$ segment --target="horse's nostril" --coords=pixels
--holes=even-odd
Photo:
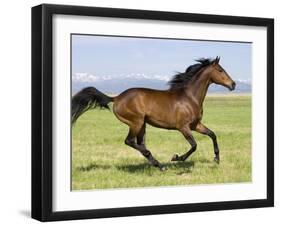
[[[232,87],[233,91],[235,89],[236,85],[235,81],[234,83],[233,81]]]

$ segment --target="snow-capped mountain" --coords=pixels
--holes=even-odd
[[[135,73],[123,75],[95,75],[87,73],[75,73],[72,77],[72,93],[75,93],[84,87],[93,86],[103,92],[115,94],[120,93],[125,90],[129,88],[136,87],[141,87],[157,89],[166,89],[169,87],[167,83],[173,75],[161,75],[157,74],[153,75],[148,75],[140,73]],[[235,81],[236,85],[235,93],[251,93],[251,80],[241,80],[239,79]],[[219,93],[230,92],[225,87],[219,86],[214,84],[210,86],[210,87],[208,92],[215,93]]]
[[[116,75],[96,75],[85,73],[75,73],[72,77],[72,81],[75,82],[75,81],[80,82],[92,82],[108,80],[121,79],[128,79],[143,80],[145,79],[150,80],[154,80],[169,81],[172,76],[164,75],[160,75],[156,74],[152,75],[147,75],[143,73],[136,73]]]

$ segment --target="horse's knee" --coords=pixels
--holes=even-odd
[[[211,139],[216,140],[217,139],[216,135],[213,131],[209,131],[208,134],[210,138],[211,136]]]

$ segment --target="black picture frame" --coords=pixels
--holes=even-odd
[[[274,19],[231,16],[211,15],[170,12],[138,10],[126,9],[57,5],[43,4],[32,8],[32,218],[42,221],[50,221],[95,218],[115,217],[143,215],[203,211],[236,209],[265,207],[269,207],[274,206]],[[267,199],[202,203],[188,204],[175,204],[155,206],[149,206],[122,208],[96,209],[92,210],[79,210],[56,212],[52,211],[52,187],[53,183],[52,178],[52,114],[53,104],[52,100],[53,96],[52,91],[53,84],[52,73],[52,19],[54,14],[93,16],[103,17],[137,19],[190,22],[230,25],[244,25],[251,26],[266,27],[267,31]]]

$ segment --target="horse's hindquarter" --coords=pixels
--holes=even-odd
[[[121,121],[129,125],[130,126],[139,122],[139,121],[143,121],[143,119],[145,115],[145,111],[144,96],[142,91],[138,88],[133,88],[125,91],[121,93],[121,94],[114,98],[113,109],[113,111],[117,118]]]

